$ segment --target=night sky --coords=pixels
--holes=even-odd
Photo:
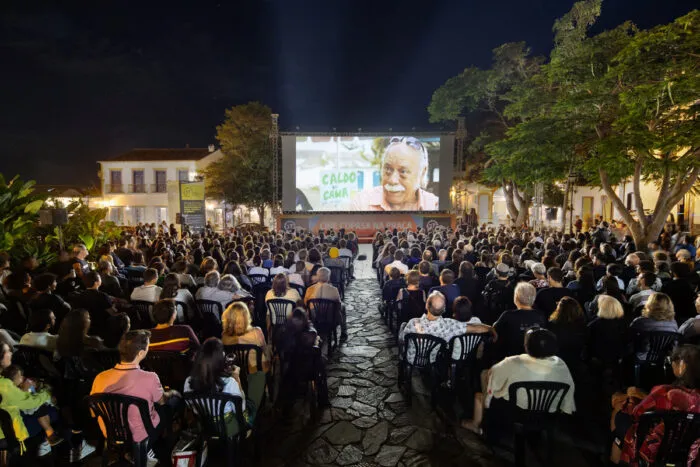
[[[253,0],[244,2],[199,0],[145,1],[60,1],[4,0],[0,12],[0,173],[36,179],[39,183],[88,185],[96,181],[96,160],[109,158],[135,147],[202,147],[215,142],[215,126],[222,121],[225,108],[257,99],[279,113],[282,131],[312,131],[356,131],[429,129],[426,107],[435,89],[468,65],[489,66],[491,49],[505,42],[525,40],[539,55],[551,50],[553,20],[568,11],[574,0],[461,0],[452,2],[435,0],[308,0]],[[628,18],[643,28],[666,22],[688,12],[697,3],[691,0],[605,0],[597,30],[612,28]]]

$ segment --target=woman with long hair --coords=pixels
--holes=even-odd
[[[577,300],[571,297],[565,296],[560,299],[555,310],[551,315],[549,319],[548,327],[556,336],[559,343],[559,348],[557,355],[565,361],[570,368],[578,366],[582,363],[582,356],[587,340],[587,329],[583,311]]]
[[[209,394],[222,393],[242,397],[242,408],[245,416],[253,404],[246,404],[246,399],[240,379],[240,368],[234,365],[232,369],[227,364],[223,343],[220,339],[213,337],[206,339],[198,351],[189,377],[184,382],[184,393],[193,392]],[[235,407],[233,403],[227,403],[224,409],[224,415],[228,433],[233,433],[237,427],[235,421]]]
[[[257,368],[257,361],[255,353],[251,352],[249,356],[249,373],[255,373],[261,371],[265,372],[269,371],[270,361],[270,351],[261,328],[252,326],[252,318],[248,306],[242,302],[235,302],[228,306],[222,315],[222,341],[224,345],[245,344],[257,345],[263,349],[262,361],[263,369]],[[240,364],[245,364],[245,362],[240,362]]]
[[[87,335],[91,324],[90,316],[87,310],[83,309],[73,309],[64,317],[59,330],[56,345],[56,350],[61,357],[80,357],[86,349],[99,350],[105,349],[104,343],[100,337]]]

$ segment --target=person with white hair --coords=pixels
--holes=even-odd
[[[222,310],[226,308],[229,303],[234,300],[234,295],[231,291],[223,289],[219,287],[221,279],[219,272],[215,270],[208,272],[204,278],[204,286],[197,290],[195,298],[198,300],[207,300],[219,302],[222,306]],[[227,275],[234,280],[233,276]]]
[[[339,303],[338,311],[336,318],[341,326],[341,331],[340,342],[346,341],[348,337],[347,332],[347,326],[345,305],[342,302],[337,288],[330,283],[331,273],[330,269],[321,266],[316,273],[317,282],[307,288],[304,298],[304,303],[313,316],[313,307],[309,308],[309,301],[313,299],[328,299]]]
[[[533,308],[537,292],[534,286],[529,283],[521,282],[515,287],[514,298],[515,310],[504,311],[494,324],[494,328],[499,337],[500,356],[505,357],[514,355],[518,355],[524,352],[523,345],[525,332],[529,329],[535,327],[545,327],[546,321],[543,313]]]
[[[351,210],[358,211],[435,211],[439,209],[437,196],[425,190],[428,180],[428,151],[424,144],[419,140],[413,137],[392,137],[382,157],[381,166],[381,185],[376,187],[370,187],[357,194],[352,201]]]

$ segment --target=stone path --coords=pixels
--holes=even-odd
[[[428,397],[414,394],[412,407],[408,408],[397,386],[397,349],[395,340],[381,319],[377,310],[380,293],[375,279],[358,279],[346,290],[345,301],[347,307],[349,340],[337,350],[327,365],[331,407],[323,411],[318,421],[310,419],[308,403],[301,401],[295,405],[293,415],[282,421],[264,423],[261,432],[262,457],[258,465],[271,466],[330,465],[337,466],[420,466],[437,465],[444,466],[499,465],[487,449],[474,437],[460,432],[459,439],[430,407]]]

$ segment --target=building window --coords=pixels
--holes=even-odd
[[[156,220],[158,224],[162,223],[164,221],[168,222],[167,221],[167,207],[156,207]]]
[[[145,181],[145,177],[144,170],[140,169],[138,170],[133,170],[132,174],[133,182],[131,192],[134,193],[146,193]]]
[[[118,225],[124,225],[124,207],[111,207],[109,213],[109,220],[114,223]]]
[[[178,181],[190,181],[189,176],[189,170],[187,169],[178,169]]]
[[[132,208],[133,216],[133,223],[136,224],[143,223],[146,221],[145,216],[145,207],[141,206],[137,206]]]
[[[110,182],[106,190],[110,193],[123,193],[122,176],[122,170],[110,170]]]
[[[154,193],[163,193],[167,192],[167,174],[166,170],[155,170],[155,180]]]

